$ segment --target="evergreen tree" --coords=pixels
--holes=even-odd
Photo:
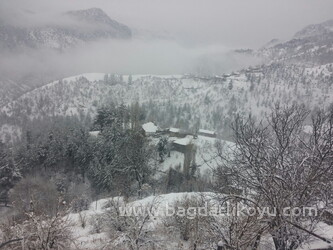
[[[157,146],[158,147],[158,151],[160,159],[160,162],[163,162],[164,161],[164,157],[167,153],[168,142],[167,138],[164,137],[160,139]]]
[[[5,146],[1,141],[0,144],[0,201],[4,202],[6,206],[8,202],[8,191],[13,187],[15,182],[20,179],[21,176],[19,171],[15,166],[13,160]]]
[[[233,89],[233,80],[230,80],[228,87],[230,91],[231,90]]]
[[[112,190],[122,194],[127,195],[135,190],[139,190],[138,194],[140,195],[143,184],[148,183],[153,171],[149,163],[151,158],[152,151],[145,136],[141,127],[142,112],[139,105],[137,104],[131,106],[130,110],[124,105],[113,109],[112,112],[108,112],[104,109],[100,110],[97,116],[96,122],[103,124],[103,129],[100,135],[92,146],[95,153],[94,158],[89,169],[89,176],[96,187],[101,190],[110,191]]]
[[[110,75],[106,74],[104,76],[104,81],[105,83],[109,83],[109,76]]]
[[[132,75],[129,75],[128,80],[128,85],[131,85],[132,83]]]

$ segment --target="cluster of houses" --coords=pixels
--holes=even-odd
[[[216,138],[217,136],[216,132],[208,130],[203,129],[199,129],[197,133],[195,133],[187,132],[178,128],[173,128],[173,127],[166,129],[162,129],[157,126],[152,122],[150,122],[142,125],[142,127],[144,131],[146,136],[158,137],[167,136],[168,136],[171,142],[171,149],[179,152],[183,153],[187,152],[192,145],[193,144],[193,140],[200,136],[208,137],[212,138]]]
[[[208,130],[203,129],[199,129],[196,133],[188,132],[178,128],[172,128],[162,129],[156,125],[152,122],[149,122],[142,125],[142,131],[146,137],[156,138],[156,139],[164,137],[168,137],[170,151],[176,151],[185,155],[192,153],[194,148],[195,141],[199,136],[211,138],[216,138],[217,136],[216,132]],[[90,136],[94,137],[98,137],[101,131],[91,131]]]
[[[148,137],[153,137],[158,138],[163,136],[167,136],[169,137],[172,144],[172,149],[182,153],[186,152],[187,148],[192,144],[192,140],[197,138],[199,136],[209,137],[212,138],[216,138],[217,136],[216,132],[208,130],[203,129],[199,129],[196,133],[187,132],[178,128],[173,128],[173,127],[165,129],[160,128],[152,122],[149,122],[144,124],[143,123],[142,127],[144,134]],[[93,131],[89,132],[90,136],[95,137],[99,135],[100,131]]]

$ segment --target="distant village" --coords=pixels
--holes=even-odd
[[[145,136],[152,139],[157,146],[158,142],[163,138],[167,139],[168,156],[170,157],[170,153],[177,152],[183,154],[184,160],[182,164],[182,173],[187,174],[195,157],[196,152],[197,148],[197,143],[198,137],[212,141],[214,141],[217,137],[217,133],[214,131],[204,129],[200,129],[195,133],[190,132],[177,128],[172,127],[170,128],[162,129],[151,121],[142,125],[142,131]],[[93,137],[97,137],[101,131],[91,131],[90,134]]]

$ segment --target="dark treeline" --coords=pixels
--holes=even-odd
[[[138,104],[128,106],[122,105],[118,106],[112,105],[106,106],[99,109],[96,118],[90,125],[79,121],[78,117],[61,117],[40,121],[33,121],[23,133],[19,142],[9,148],[4,144],[0,143],[0,173],[1,201],[7,204],[10,202],[9,191],[21,179],[39,176],[54,183],[59,194],[65,194],[74,185],[86,185],[90,191],[96,194],[105,192],[120,195],[139,195],[143,184],[150,182],[153,171],[148,165],[153,152],[147,141],[141,126],[145,116]],[[94,137],[88,133],[92,130],[99,130],[100,134]],[[130,189],[127,183],[131,183]]]

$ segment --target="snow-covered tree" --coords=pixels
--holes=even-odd
[[[155,198],[150,202],[144,205],[132,207],[132,212],[124,213],[120,211],[127,208],[131,209],[131,205],[126,203],[120,198],[114,198],[109,200],[107,213],[103,214],[103,221],[111,241],[105,247],[112,249],[127,249],[134,250],[155,249],[162,246],[158,240],[158,232],[154,225],[153,215],[157,208],[159,203],[158,198]]]
[[[147,139],[144,135],[141,126],[141,113],[139,105],[133,105],[130,110],[122,104],[120,107],[109,109],[104,109],[97,116],[96,122],[100,124],[102,131],[101,135],[97,140],[95,145],[93,146],[96,153],[90,167],[90,175],[95,185],[102,190],[117,190],[120,192],[132,192],[134,189],[139,190],[139,196],[142,185],[150,181],[153,170],[150,165],[150,160],[152,156],[152,150],[148,143]]]
[[[20,171],[19,170],[15,165],[9,151],[6,147],[1,141],[0,144],[0,202],[4,202],[6,206],[8,203],[8,193],[10,189],[14,186],[15,182],[19,180],[21,177]]]
[[[132,75],[129,75],[128,78],[128,85],[132,85],[132,80],[133,82],[132,78]]]
[[[71,231],[72,226],[71,221],[66,217],[67,213],[60,208],[63,204],[59,204],[59,210],[56,212],[54,216],[37,215],[31,212],[26,214],[27,218],[22,222],[18,223],[14,221],[8,222],[11,224],[3,224],[1,229],[4,234],[4,242],[0,244],[0,249],[2,244],[11,247],[8,249],[22,249],[22,245],[28,249],[68,249],[75,245],[75,241]]]
[[[164,137],[160,139],[157,145],[157,149],[159,154],[160,160],[162,163],[164,160],[165,155],[168,153],[168,142],[167,138]]]
[[[319,203],[323,209],[332,208],[332,196],[333,174],[333,108],[325,112],[319,111],[312,116],[311,133],[304,133],[304,122],[308,119],[309,112],[301,106],[294,106],[283,108],[277,105],[267,120],[257,123],[251,118],[247,120],[237,117],[233,127],[235,135],[236,147],[230,160],[225,155],[220,154],[223,169],[220,173],[228,173],[229,182],[243,190],[243,200],[251,200],[253,205],[257,207],[267,207],[274,209],[276,216],[265,216],[263,224],[267,226],[266,231],[272,236],[276,250],[295,249],[312,235],[315,226],[320,217],[309,214],[301,216],[290,216],[284,212],[287,207],[302,209],[306,207],[318,208]],[[258,230],[258,238],[264,231]],[[216,175],[217,180],[222,176]]]

